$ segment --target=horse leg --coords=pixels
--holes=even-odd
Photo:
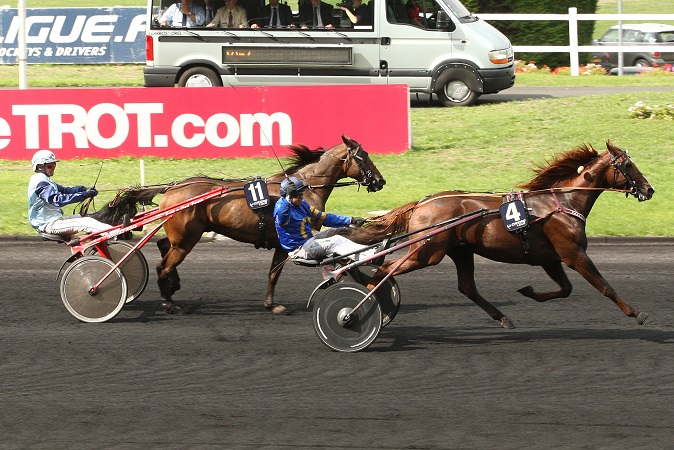
[[[572,291],[572,285],[565,272],[561,262],[542,265],[543,268],[553,281],[554,281],[559,285],[561,289],[557,291],[543,292],[536,292],[531,285],[517,290],[525,296],[533,299],[539,302],[544,302],[551,299],[568,297]]]
[[[177,269],[173,267],[173,270],[169,273],[168,278],[168,291],[172,296],[176,291],[181,289],[180,278]],[[163,258],[169,250],[171,245],[167,237],[162,237],[157,241],[157,245],[160,251],[161,257]]]
[[[458,290],[486,312],[495,320],[499,321],[501,328],[513,329],[516,328],[513,322],[498,309],[480,295],[476,287],[474,276],[474,253],[468,249],[463,247],[455,247],[449,250],[448,254],[453,261],[456,267],[458,280]]]
[[[269,278],[267,290],[264,302],[264,307],[271,311],[274,314],[280,314],[284,312],[286,308],[282,305],[273,303],[274,290],[286,261],[288,253],[280,247],[275,249],[269,273]]]
[[[637,323],[641,325],[649,321],[649,315],[645,312],[641,312],[633,308],[622,299],[600,273],[592,261],[582,249],[578,249],[573,255],[560,255],[565,264],[570,268],[576,271],[602,294],[612,300],[623,312],[626,316],[635,318]]]
[[[167,313],[173,314],[182,312],[182,309],[175,304],[172,299],[173,292],[170,279],[172,272],[175,272],[177,277],[177,271],[174,269],[184,260],[186,256],[194,246],[194,244],[185,246],[184,240],[180,246],[171,245],[162,259],[156,268],[158,276],[158,283],[161,296],[164,300],[162,306]]]

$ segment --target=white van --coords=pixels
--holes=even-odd
[[[179,7],[174,0],[149,0],[146,40],[147,60],[144,70],[144,86],[247,86],[316,84],[408,84],[411,93],[435,93],[445,106],[465,106],[474,104],[481,94],[498,92],[513,86],[515,78],[512,45],[505,36],[489,24],[472,14],[457,0],[422,0],[418,6],[414,0],[369,0],[367,6],[371,19],[354,25],[342,9],[332,8],[332,22],[319,27],[305,19],[310,0],[300,0],[299,15],[293,15],[294,23],[281,27],[270,27],[269,18],[256,0],[237,0],[247,11],[247,26],[243,28],[208,27],[206,23],[192,23],[192,27],[184,26],[176,19],[177,27],[161,26],[162,16],[170,6]],[[189,16],[198,21],[196,14]],[[351,0],[356,5],[361,0]]]

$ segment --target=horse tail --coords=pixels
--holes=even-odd
[[[393,237],[404,233],[408,231],[409,219],[418,203],[419,202],[416,201],[397,207],[386,213],[381,215],[368,217],[363,225],[358,227],[350,227],[339,233],[355,242],[367,245],[382,241],[387,238]]]
[[[172,185],[159,185],[161,186],[143,187],[133,187],[119,190],[115,198],[98,211],[89,215],[101,222],[114,226],[123,223],[125,217],[133,218],[138,211],[138,205],[153,205],[152,199],[159,194],[163,194]]]

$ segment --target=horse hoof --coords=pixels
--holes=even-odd
[[[534,290],[532,286],[527,286],[520,289],[518,289],[518,292],[527,297],[532,298],[534,297]]]
[[[265,307],[269,310],[274,314],[276,315],[284,313],[287,309],[282,305],[276,304],[272,304],[272,305]]]
[[[637,321],[639,325],[643,325],[647,323],[650,323],[651,321],[649,314],[645,312],[640,312],[636,317],[636,321]]]
[[[512,321],[510,321],[510,319],[506,317],[503,317],[500,322],[500,324],[501,328],[508,329],[515,329],[516,327]]]
[[[182,312],[182,309],[178,306],[173,303],[169,302],[164,302],[163,301],[162,306],[165,312],[169,314],[178,314]]]

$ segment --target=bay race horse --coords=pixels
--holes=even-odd
[[[346,229],[343,234],[361,244],[373,244],[392,236],[428,229],[434,224],[482,209],[488,213],[436,235],[428,242],[422,240],[409,246],[408,255],[413,254],[392,273],[396,275],[438,264],[447,254],[453,261],[457,269],[459,291],[482,308],[504,328],[514,328],[514,324],[500,311],[479,294],[474,280],[474,254],[503,263],[538,265],[559,285],[559,290],[548,292],[537,292],[530,286],[520,289],[520,293],[539,302],[570,296],[572,287],[561,262],[577,272],[601,293],[612,300],[627,316],[635,318],[640,325],[647,321],[648,314],[635,309],[625,302],[602,276],[586,253],[588,242],[585,230],[585,221],[599,195],[606,190],[617,190],[634,196],[640,201],[649,200],[655,191],[625,151],[613,145],[609,139],[606,151],[600,154],[590,146],[584,145],[555,157],[549,165],[536,168],[533,179],[516,187],[528,190],[520,195],[528,213],[529,225],[525,235],[508,231],[499,213],[499,207],[504,201],[502,194],[476,194],[454,191],[437,193],[422,200],[403,205],[383,215],[369,218],[362,227]],[[367,287],[371,290],[379,281],[396,267],[397,259],[383,263]]]
[[[328,198],[339,180],[351,178],[367,187],[368,192],[375,192],[383,188],[386,182],[366,151],[354,140],[342,135],[343,142],[327,150],[321,149],[312,150],[300,144],[288,147],[295,154],[291,159],[291,168],[265,179],[270,199],[270,206],[255,210],[250,208],[243,189],[248,180],[240,181],[221,180],[207,177],[194,177],[169,185],[129,189],[95,215],[99,220],[117,225],[125,214],[132,216],[136,213],[138,204],[148,204],[157,194],[163,194],[158,208],[165,209],[201,194],[227,186],[231,192],[181,211],[163,225],[167,237],[160,238],[157,242],[162,258],[156,269],[164,309],[171,314],[181,310],[173,301],[173,295],[180,287],[177,267],[197,244],[205,232],[215,232],[236,240],[275,250],[272,260],[264,306],[276,314],[283,312],[286,308],[273,302],[274,290],[288,253],[280,247],[273,220],[273,210],[275,202],[279,197],[280,183],[287,176],[296,176],[311,188],[304,190],[304,199],[314,207],[324,210]]]

